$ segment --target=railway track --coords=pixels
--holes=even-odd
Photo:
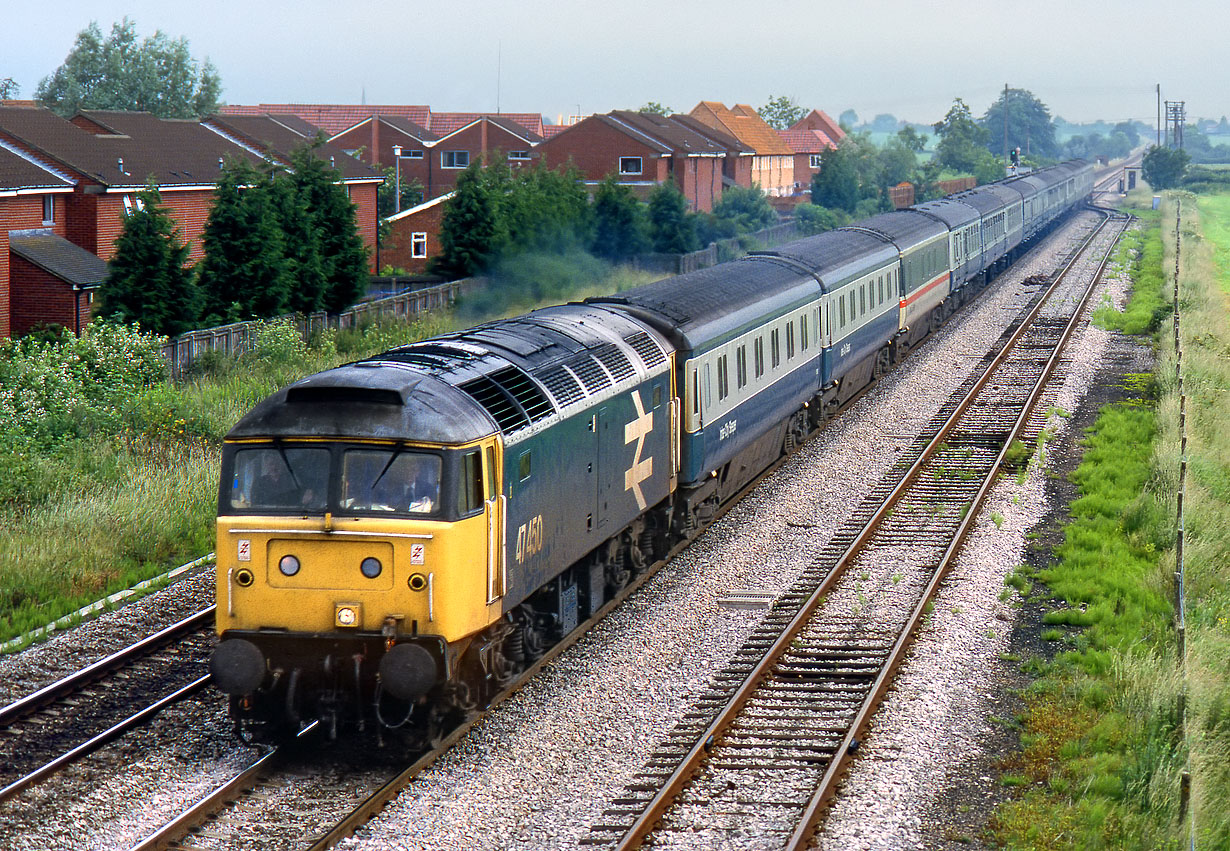
[[[924,615],[1014,440],[1033,440],[1045,423],[1037,404],[1126,220],[1108,216],[1102,227],[1076,252],[982,374],[956,393],[902,460],[823,549],[795,586],[776,600],[759,627],[721,673],[584,840],[585,844],[627,849],[649,842],[676,847],[745,847],[753,835],[756,847],[806,848]],[[1092,272],[1085,256],[1101,257]]]
[[[211,641],[215,607],[210,606],[174,624],[0,709],[0,803],[8,800],[30,786],[48,778],[153,718],[166,708],[200,691],[210,681],[204,664]]]
[[[337,757],[315,748],[315,729],[303,730],[298,741],[267,754],[230,781],[183,810],[181,814],[134,846],[134,851],[161,849],[220,849],[247,845],[257,836],[263,848],[326,849],[355,832],[480,721],[483,714],[475,713],[452,731],[432,750],[407,756],[403,751],[401,763],[388,761],[387,753],[367,752]],[[530,681],[537,671],[574,643],[592,626],[639,589],[660,568],[691,542],[680,543],[670,554],[638,577],[591,620],[554,647],[490,704],[492,709]],[[330,775],[325,783],[313,782],[311,793],[295,788],[309,772],[314,778]],[[745,494],[778,468],[779,463],[747,486]],[[696,721],[712,707],[702,702],[690,720]],[[812,654],[825,652],[822,641]],[[738,503],[741,493],[726,508]],[[850,666],[861,664],[849,657]],[[766,622],[779,616],[772,612]]]

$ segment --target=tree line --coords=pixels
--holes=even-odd
[[[571,167],[555,171],[542,165],[513,171],[498,155],[491,164],[473,163],[458,178],[454,195],[447,203],[441,224],[440,251],[429,266],[433,273],[448,277],[464,277],[488,272],[499,262],[521,254],[582,250],[604,260],[618,262],[646,252],[685,253],[699,249],[709,242],[758,230],[776,223],[779,219],[759,188],[729,187],[711,213],[689,211],[687,201],[673,182],[662,183],[643,202],[612,173],[595,188],[592,203],[580,173]]]
[[[187,264],[189,250],[162,201],[158,187],[152,183],[137,194],[137,203],[126,219],[101,292],[100,316],[139,324],[148,329],[171,337],[193,329],[291,313],[338,312],[352,305],[367,289],[367,250],[358,234],[354,204],[348,198],[338,173],[316,156],[314,144],[292,152],[288,169],[267,162],[259,169],[239,159],[228,162],[221,173],[202,238],[204,257],[194,267]]]

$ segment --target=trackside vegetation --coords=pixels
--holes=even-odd
[[[1024,670],[1036,676],[1024,694],[1026,708],[1018,718],[1022,751],[1004,763],[1002,782],[1016,789],[1016,797],[995,812],[990,829],[996,843],[1011,849],[1185,849],[1194,830],[1195,848],[1230,848],[1230,668],[1230,592],[1227,588],[1230,541],[1230,439],[1224,431],[1230,375],[1227,292],[1219,282],[1218,257],[1230,259],[1230,238],[1219,247],[1200,236],[1192,197],[1186,196],[1180,294],[1188,417],[1186,512],[1187,629],[1185,649],[1179,641],[1173,604],[1177,499],[1180,458],[1179,407],[1170,298],[1173,288],[1175,199],[1169,197],[1159,215],[1140,210],[1146,226],[1124,242],[1117,261],[1131,269],[1135,291],[1121,315],[1104,305],[1096,321],[1129,334],[1153,334],[1158,352],[1157,374],[1127,377],[1127,400],[1104,408],[1086,436],[1081,464],[1072,476],[1079,493],[1050,564],[1039,570],[1021,568],[1007,581],[1035,603],[1047,605],[1040,637],[1057,645],[1052,658],[1028,660]],[[1230,234],[1230,197],[1201,201],[1210,234]],[[1183,773],[1191,772],[1190,799],[1182,795]]]
[[[595,262],[565,285],[564,260],[557,260],[548,287],[513,286],[516,305],[483,299],[414,323],[390,323],[319,335],[306,344],[289,322],[272,321],[262,326],[253,351],[239,358],[206,357],[188,377],[172,383],[159,350],[165,338],[128,326],[97,322],[81,337],[48,335],[0,342],[0,520],[7,532],[0,539],[0,641],[12,638],[212,550],[221,438],[260,399],[304,375],[492,317],[497,308],[502,312],[623,289],[649,281],[651,276]],[[528,269],[509,268],[508,275],[523,282],[544,267],[532,264]]]

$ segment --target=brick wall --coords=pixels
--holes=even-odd
[[[515,151],[532,151],[533,145],[490,121],[482,120],[441,140],[426,152],[425,161],[428,178],[424,184],[426,201],[454,191],[458,177],[464,168],[446,168],[442,165],[444,152],[465,151],[469,153],[471,163],[480,162],[485,152],[489,157],[497,152],[514,168],[534,162],[531,155],[531,160],[507,160],[508,153]],[[402,166],[404,174],[407,161],[403,160]]]
[[[76,298],[80,308],[78,320],[74,320],[74,293],[70,285],[19,257],[12,256],[11,275],[13,284],[11,336],[21,336],[37,325],[55,323],[73,331],[89,322],[92,308],[92,295],[88,293],[79,293]]]
[[[619,175],[620,182],[637,183],[661,179],[655,163],[661,156],[659,151],[612,127],[599,119],[594,118],[586,120],[542,143],[537,150],[548,168],[558,169],[571,161],[587,181],[600,181],[613,173],[618,174],[621,157],[642,157],[642,174]]]
[[[374,183],[350,184],[350,198],[356,208],[356,220],[360,236],[368,252],[368,262],[369,272],[374,273],[378,271],[376,267],[377,207],[377,189],[379,184]]]
[[[439,232],[447,202],[441,202],[428,207],[417,213],[407,215],[391,223],[391,230],[388,244],[380,249],[380,267],[391,267],[397,269],[404,269],[407,274],[422,274],[426,272],[428,263],[439,251]],[[416,258],[412,256],[413,233],[426,233],[426,257]]]
[[[25,262],[10,255],[9,230],[43,229],[43,195],[22,195],[10,197],[0,198],[0,338],[12,336],[13,302],[14,287],[12,281],[13,271],[11,265],[13,261]],[[49,228],[60,236],[66,236],[65,227],[67,210],[66,199],[71,196],[60,194],[55,195],[54,222]]]

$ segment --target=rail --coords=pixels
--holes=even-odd
[[[625,829],[612,824],[595,826],[589,844],[606,844],[613,841],[602,835],[618,831],[617,848],[639,848],[698,769],[716,750],[716,743],[743,722],[737,720],[755,691],[774,674],[795,663],[784,661],[835,585],[840,574],[891,513],[929,458],[939,451],[958,419],[972,404],[978,390],[1002,364],[1041,307],[1040,301],[977,383],[959,403],[922,452],[856,534],[851,531],[848,542],[823,581],[814,587],[788,624],[773,638],[752,668],[739,674],[740,684],[697,735],[681,756],[672,768],[655,756],[642,781],[648,783],[650,773],[663,776],[656,792],[646,800],[632,794],[633,786],[628,787],[627,815],[640,811]],[[1085,307],[1106,263],[1104,258],[1075,312],[997,452],[967,511],[963,514],[923,594],[877,672],[869,671],[874,679],[852,721],[839,730],[820,725],[826,734],[836,734],[841,741],[834,747],[821,782],[806,805],[788,848],[805,846],[857,746],[870,717],[890,684],[893,669],[900,663],[949,564],[957,552],[985,494],[989,490],[1014,436],[1023,429],[1064,344]],[[857,675],[844,666],[846,682]],[[816,670],[800,675],[804,680],[817,676]],[[608,811],[607,816],[623,817],[622,813]],[[1084,248],[1069,262],[1069,269]],[[827,651],[833,658],[842,654]]]

